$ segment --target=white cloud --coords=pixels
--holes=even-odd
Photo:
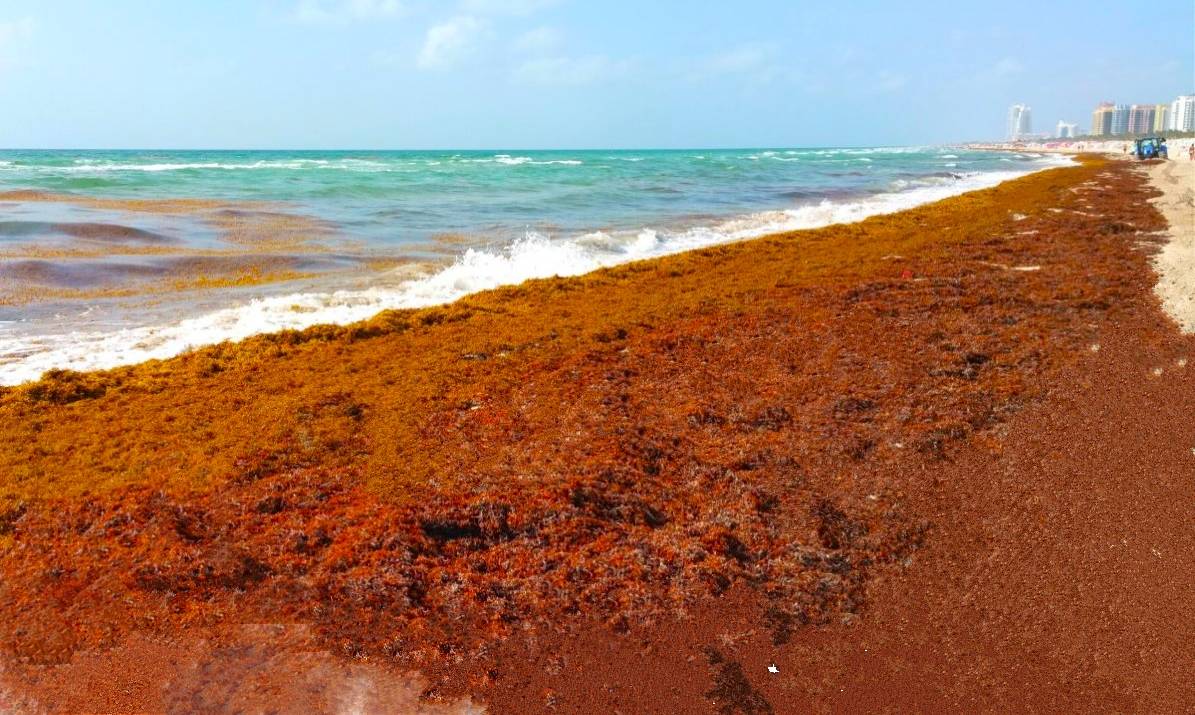
[[[0,21],[0,47],[4,47],[17,42],[28,38],[32,36],[34,28],[34,20],[30,17],[25,17],[21,19],[9,21]]]
[[[463,7],[466,12],[485,15],[527,15],[558,4],[559,0],[464,0]]]
[[[448,67],[471,53],[484,28],[483,22],[474,17],[465,15],[456,17],[431,27],[428,31],[423,45],[417,59],[418,66],[423,69],[436,69]]]
[[[623,75],[630,71],[632,64],[629,60],[614,60],[604,55],[592,55],[583,57],[570,57],[562,56],[538,58],[524,62],[515,69],[514,76],[515,81],[531,84],[566,86],[576,86],[606,81]]]
[[[5,70],[19,63],[20,48],[34,34],[34,21],[30,16],[16,20],[6,21],[0,21],[0,70]]]
[[[563,42],[563,33],[554,27],[541,26],[524,33],[515,40],[514,48],[522,52],[543,54],[559,47]]]
[[[328,24],[397,17],[405,11],[404,5],[398,0],[299,0],[292,14],[296,21],[307,24]]]

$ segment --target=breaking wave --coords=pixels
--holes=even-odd
[[[95,370],[174,356],[193,348],[288,329],[301,329],[320,324],[346,324],[366,319],[383,310],[424,307],[447,303],[469,294],[536,278],[578,275],[608,266],[776,233],[859,221],[875,215],[889,214],[973,190],[990,187],[1032,171],[1001,171],[932,178],[897,191],[844,201],[826,200],[794,208],[743,215],[711,224],[674,229],[652,228],[623,232],[593,232],[567,237],[553,237],[532,231],[507,246],[490,249],[471,248],[449,265],[414,277],[395,271],[392,283],[355,290],[298,293],[257,298],[243,304],[172,322],[103,331],[74,330],[57,334],[13,335],[13,326],[0,324],[0,384],[15,384],[36,379],[49,369]],[[1069,159],[1059,159],[1051,165],[1069,164]]]

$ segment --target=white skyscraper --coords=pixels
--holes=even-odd
[[[1006,135],[1009,140],[1016,141],[1031,134],[1032,130],[1031,117],[1031,109],[1028,105],[1016,104],[1010,107],[1008,114]]]
[[[1177,98],[1169,107],[1167,128],[1172,131],[1195,131],[1195,95],[1184,95]]]
[[[1077,135],[1077,123],[1070,123],[1060,120],[1056,127],[1056,138],[1071,138]]]

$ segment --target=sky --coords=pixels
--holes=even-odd
[[[1002,137],[1008,105],[1023,102],[1033,107],[1034,131],[1051,130],[1060,118],[1086,126],[1097,102],[1156,103],[1195,91],[1195,4],[1190,0],[1150,0],[1145,11],[1128,0],[961,2],[738,0],[196,0],[0,0],[0,148],[353,148],[368,149],[772,147],[927,144]]]

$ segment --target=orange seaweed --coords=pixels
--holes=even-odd
[[[92,374],[56,372],[33,384],[0,391],[0,589],[0,644],[32,662],[60,662],[81,647],[111,644],[124,634],[241,620],[309,623],[338,653],[404,661],[459,657],[524,624],[557,624],[584,613],[623,629],[629,619],[653,619],[747,583],[772,604],[763,616],[777,641],[802,624],[850,616],[865,607],[868,580],[879,570],[898,569],[933,529],[929,518],[907,510],[903,493],[925,463],[947,458],[962,440],[987,440],[1007,417],[1044,394],[1051,378],[1110,322],[1146,308],[1146,252],[1138,249],[1162,223],[1130,166],[1089,159],[1081,167],[1053,170],[920,208],[855,224],[782,235],[475,295],[445,307],[385,313],[353,326],[311,328],[205,348],[174,359]],[[1093,212],[1072,188],[1103,185]]]

